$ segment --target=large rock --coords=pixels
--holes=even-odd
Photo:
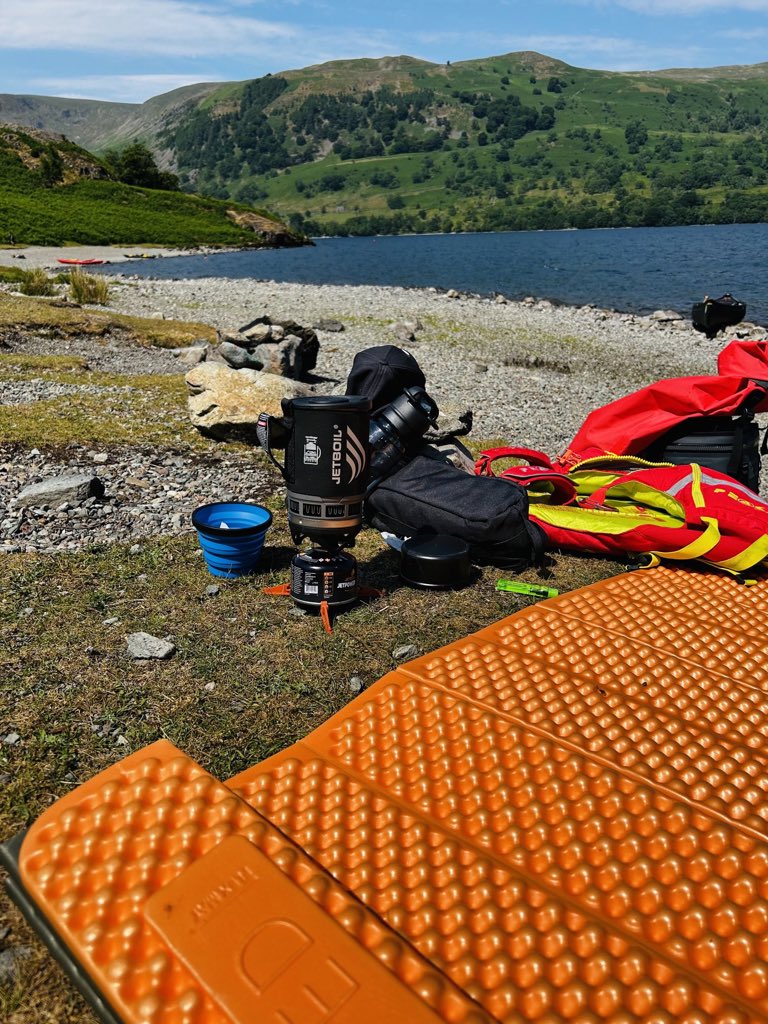
[[[306,345],[304,341],[295,335],[288,335],[276,344],[265,343],[257,346],[249,356],[252,363],[259,363],[261,369],[267,372],[299,380],[306,376],[308,369],[305,362],[306,356]],[[310,362],[313,367],[316,362],[311,357]]]
[[[302,376],[315,368],[320,345],[317,334],[312,328],[304,326],[290,319],[278,320],[263,316],[239,328],[239,334],[246,338],[249,349],[253,352],[264,344],[279,344],[284,340],[290,338],[300,339],[301,344],[297,347],[301,357],[294,360]]]
[[[221,440],[241,440],[251,442],[256,440],[256,425],[260,411],[275,415],[282,415],[281,400],[311,394],[309,389],[295,381],[273,374],[251,369],[235,370],[225,365],[206,361],[189,372],[185,378],[189,392],[188,408],[191,421],[202,434]]]
[[[78,504],[91,497],[101,497],[104,493],[104,485],[93,472],[71,473],[48,479],[26,486],[15,499],[15,506],[31,507],[59,505],[66,502],[71,505]]]
[[[245,325],[236,331],[217,331],[219,343],[216,349],[215,359],[238,369],[246,368],[264,371],[298,380],[304,379],[315,368],[319,349],[319,342],[316,332],[291,320],[274,321],[265,316]]]

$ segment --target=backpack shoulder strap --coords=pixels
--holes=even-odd
[[[564,472],[555,468],[546,454],[537,450],[523,447],[500,447],[482,452],[475,464],[475,474],[481,476],[495,476],[492,469],[492,463],[503,458],[513,458],[525,460],[528,464],[510,467],[498,474],[499,478],[513,482],[527,489],[530,502],[544,502],[549,504],[564,505],[572,503],[576,498],[576,485]]]

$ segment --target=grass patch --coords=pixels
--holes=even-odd
[[[494,591],[503,570],[486,569],[476,584],[457,593],[420,593],[398,585],[396,557],[371,530],[360,535],[357,551],[368,584],[390,589],[386,597],[338,617],[333,635],[327,637],[317,617],[295,618],[289,600],[264,596],[261,587],[285,581],[294,550],[282,514],[268,536],[260,574],[243,580],[221,581],[217,598],[204,597],[210,580],[193,536],[143,543],[140,555],[130,555],[127,546],[106,547],[75,555],[9,556],[0,585],[0,731],[16,730],[22,739],[15,747],[0,746],[0,771],[10,779],[0,790],[0,837],[10,836],[38,816],[54,800],[131,751],[165,736],[223,780],[304,736],[351,700],[348,678],[357,673],[369,684],[396,666],[390,652],[403,643],[414,643],[422,653],[461,637],[528,604],[528,599]],[[0,999],[12,1024],[35,1024],[46,1019],[61,1024],[83,1024],[92,1018],[2,894],[0,898],[0,918],[12,924],[12,942],[34,946],[34,954],[17,985]],[[125,636],[136,629],[173,637],[179,651],[169,663],[132,664],[125,655]],[[617,573],[621,567],[604,561],[559,557],[548,582],[565,590]],[[531,569],[523,577],[536,582],[540,576]],[[280,498],[270,500],[274,512],[281,508]],[[120,618],[117,625],[104,625],[110,617]]]
[[[106,305],[109,297],[109,285],[105,278],[86,272],[80,269],[73,269],[69,276],[69,296],[75,302],[82,304]]]
[[[55,292],[54,281],[51,279],[43,268],[34,268],[22,271],[20,290],[23,294],[30,296],[52,296]]]
[[[55,337],[68,337],[79,334],[102,337],[119,332],[138,344],[167,348],[181,347],[199,339],[215,342],[215,330],[211,326],[200,323],[138,317],[112,312],[62,307],[45,301],[0,293],[0,338],[5,329],[36,331]]]
[[[0,283],[5,283],[14,284],[22,282],[24,279],[25,271],[19,267],[6,267],[0,266]]]
[[[0,443],[19,443],[35,447],[59,447],[75,442],[94,445],[151,444],[204,450],[210,448],[210,442],[203,439],[189,422],[186,409],[186,388],[182,376],[129,376],[87,372],[75,366],[51,371],[30,369],[3,372],[5,357],[0,356],[0,380],[26,380],[40,378],[66,383],[94,385],[105,389],[97,394],[77,393],[39,401],[14,405],[0,405]]]

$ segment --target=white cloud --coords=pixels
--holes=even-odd
[[[552,34],[532,34],[524,35],[477,33],[430,33],[417,36],[423,43],[430,46],[440,44],[446,51],[446,58],[451,60],[450,45],[471,44],[477,54],[501,54],[506,52],[533,51],[557,58],[578,67],[588,67],[617,71],[646,70],[652,68],[678,66],[693,66],[704,57],[699,44],[679,45],[675,41],[661,45],[657,39],[648,44],[636,39],[616,36]]]
[[[255,53],[272,44],[290,41],[297,35],[296,28],[284,22],[262,20],[233,13],[211,4],[184,0],[103,0],[96,4],[88,0],[24,0],[23,3],[3,3],[0,49],[97,51],[141,55],[170,55],[187,57]]]
[[[218,83],[227,79],[224,74],[145,74],[141,75],[96,75],[77,77],[32,78],[24,85],[27,93],[56,96],[77,99],[97,99],[118,102],[139,103],[151,97],[186,85],[210,81]]]
[[[768,37],[768,27],[763,28],[741,29],[728,29],[721,32],[720,35],[725,38],[750,42]]]
[[[697,15],[707,12],[724,11],[768,13],[768,0],[571,0],[575,2],[603,8],[618,6],[635,13],[653,15]]]

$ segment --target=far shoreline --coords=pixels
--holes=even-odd
[[[689,320],[693,303],[729,292],[747,304],[747,323],[768,324],[768,302],[753,263],[725,259],[726,252],[754,247],[753,230],[764,232],[768,225],[699,225],[725,234],[704,244],[688,234],[688,228],[628,229],[617,228],[518,232],[463,232],[448,236],[439,234],[323,237],[316,248],[245,247],[241,246],[166,247],[155,245],[79,245],[0,248],[0,266],[18,269],[40,267],[55,275],[65,269],[58,259],[103,259],[93,270],[117,279],[145,281],[186,280],[192,282],[218,278],[235,281],[394,289],[441,294],[455,292],[462,297],[514,303],[547,302],[566,309],[592,308],[613,314],[646,317],[657,311],[673,311]],[[608,242],[619,233],[633,241]],[[149,261],[133,258],[144,253],[156,258]],[[737,232],[749,232],[745,240]]]

